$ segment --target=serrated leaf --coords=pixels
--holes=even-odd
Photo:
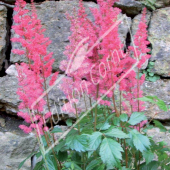
[[[98,158],[98,159],[93,160],[87,165],[86,170],[92,170],[96,167],[97,167],[102,163],[101,159]]]
[[[128,138],[129,136],[121,130],[118,129],[118,128],[114,128],[108,131],[109,132],[104,133],[106,136],[120,138]]]
[[[74,162],[66,162],[65,161],[64,166],[69,169],[70,168],[74,169],[75,170],[83,170]]]
[[[61,152],[60,150],[57,155],[58,160],[62,162],[66,161],[68,157],[68,155],[67,151]]]
[[[120,126],[120,118],[118,117],[114,117],[113,122],[114,125],[116,126]]]
[[[87,140],[86,135],[75,135],[67,137],[66,142],[66,144],[70,149],[75,150],[79,152],[83,151],[82,152],[86,151],[87,145],[88,144]]]
[[[126,168],[124,165],[120,170],[132,170],[130,168]]]
[[[89,140],[89,146],[90,150],[96,150],[100,144],[102,139],[102,133],[100,132],[94,132],[93,134],[88,137],[90,137]]]
[[[144,96],[146,97],[138,98],[138,100],[151,102],[152,103],[157,103],[153,100],[156,99],[154,97],[156,96]]]
[[[137,130],[133,129],[134,130],[131,130],[129,135],[133,142],[133,144],[137,150],[141,151],[142,153],[145,149],[146,151],[150,146],[150,142],[147,136],[145,136],[139,133]]]
[[[153,153],[149,150],[147,150],[143,152],[143,157],[145,158],[146,164],[150,163],[154,158],[154,153]]]
[[[55,126],[51,132],[51,133],[55,133],[62,132],[61,128],[56,126]]]
[[[110,168],[110,169],[114,167],[118,167],[120,165],[120,161],[122,158],[122,154],[120,153],[124,151],[123,150],[120,144],[114,140],[109,138],[105,138],[105,140],[104,138],[101,144],[99,153],[103,162],[104,163],[106,164],[108,169]]]
[[[106,130],[110,128],[108,127],[112,126],[107,122],[103,123],[101,123],[96,126],[97,129],[102,130]]]
[[[53,156],[47,156],[46,154],[46,159],[45,157],[47,164],[44,165],[46,166],[48,170],[58,170],[56,163],[56,162]]]
[[[139,123],[144,120],[147,120],[146,115],[145,117],[144,113],[140,112],[133,112],[135,113],[131,113],[133,114],[131,115],[129,120],[128,123],[132,125],[135,125]]]
[[[168,109],[164,101],[162,100],[160,100],[156,103],[159,108],[164,111],[168,111]]]
[[[98,167],[97,166],[95,170],[105,170],[105,165],[103,164]]]
[[[60,152],[61,150],[65,145],[65,141],[64,140],[62,141],[54,147],[55,150],[58,154],[59,150]]]
[[[157,161],[154,161],[150,162],[147,166],[146,163],[144,163],[140,166],[140,170],[157,170],[159,166],[159,163]]]
[[[128,119],[128,115],[126,114],[121,114],[120,117],[119,117],[122,122],[126,122]]]
[[[71,119],[67,119],[66,122],[67,126],[72,126],[72,120]]]
[[[153,121],[155,125],[155,126],[159,128],[161,132],[166,132],[167,130],[162,124],[162,123],[156,120],[153,120]]]

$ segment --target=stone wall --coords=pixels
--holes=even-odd
[[[8,141],[0,144],[0,156],[5,158],[0,160],[0,170],[16,170],[20,160],[26,157],[35,149],[36,145],[35,138],[31,135],[25,136],[16,126],[24,122],[18,119],[16,115],[18,110],[18,105],[20,101],[16,93],[18,84],[17,79],[17,73],[14,64],[24,61],[24,56],[22,57],[12,54],[10,50],[20,46],[19,44],[10,42],[10,38],[16,36],[13,31],[9,32],[9,28],[12,26],[10,21],[12,16],[11,11],[14,6],[14,0],[4,0],[0,2],[0,79],[0,141]],[[157,95],[160,99],[164,100],[166,104],[170,104],[170,20],[169,16],[170,12],[170,0],[157,0],[155,5],[157,9],[154,11],[147,11],[148,39],[151,42],[152,56],[149,61],[155,61],[155,64],[151,71],[156,75],[160,76],[160,79],[154,82],[146,81],[143,86],[144,95]],[[59,70],[59,62],[65,58],[63,54],[64,48],[69,42],[68,37],[70,35],[69,26],[69,20],[68,22],[64,13],[73,11],[73,8],[78,6],[78,1],[66,1],[43,1],[45,2],[36,1],[36,7],[39,19],[41,19],[43,25],[46,30],[45,35],[51,39],[52,43],[48,50],[50,52],[54,52],[55,63],[54,64],[53,71]],[[141,11],[144,6],[140,0],[137,1],[133,0],[121,0],[113,5],[122,9],[122,13],[120,16],[126,17],[119,27],[119,32],[121,40],[129,43],[133,43],[129,35],[130,31],[134,34],[137,29],[141,14]],[[68,117],[75,117],[72,115],[68,115],[65,113],[61,113],[60,106],[65,97],[62,92],[54,88],[50,93],[50,100],[52,107],[57,106],[58,111],[61,115],[60,119],[65,119]],[[157,112],[160,112],[154,118],[160,120],[168,126],[170,119],[170,112],[162,112],[155,106],[147,103],[146,115],[147,113],[148,118],[152,118]],[[84,2],[89,19],[93,19],[90,14],[89,7],[98,7],[95,2],[86,1]],[[157,135],[154,139],[158,139],[160,135],[163,139],[167,134],[163,134],[156,130]],[[30,169],[30,162],[28,161],[23,168],[23,170]],[[34,144],[25,143],[29,139]],[[27,8],[31,7],[28,3]],[[148,67],[146,62],[145,69]],[[1,148],[5,149],[1,152]]]

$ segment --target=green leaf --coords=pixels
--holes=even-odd
[[[153,121],[155,125],[155,126],[159,128],[161,132],[166,132],[168,130],[161,124],[163,123],[158,122],[160,121],[154,120]]]
[[[95,168],[95,170],[105,170],[105,164],[103,164]]]
[[[164,111],[168,111],[168,109],[164,101],[159,99],[160,100],[156,103],[160,109]]]
[[[83,170],[74,162],[65,162],[64,165],[67,169],[71,168],[75,170]]]
[[[113,122],[114,125],[116,126],[120,126],[120,118],[118,117],[114,117]]]
[[[41,139],[44,147],[48,146],[47,145],[47,144],[44,134],[42,137],[41,135]]]
[[[147,136],[145,136],[139,133],[137,130],[133,129],[134,130],[131,130],[129,135],[133,142],[133,144],[136,148],[138,150],[142,152],[148,148],[150,147],[150,142]]]
[[[110,126],[108,122],[104,122],[106,123],[101,123],[96,126],[97,129],[102,130],[107,130],[111,125]]]
[[[121,130],[118,129],[118,128],[114,128],[108,131],[109,132],[104,133],[106,136],[120,138],[128,138],[129,136]]]
[[[58,170],[56,162],[54,156],[50,156],[46,155],[46,159],[45,157],[47,164],[44,165],[46,166],[48,170]]]
[[[146,97],[138,98],[138,100],[151,102],[152,103],[156,104],[155,98],[157,100],[158,100],[160,99],[156,96],[144,96]]]
[[[43,159],[42,161],[41,161],[37,163],[36,164],[36,165],[33,170],[42,170],[42,167],[44,163]]]
[[[18,169],[18,170],[23,166],[27,159],[28,159],[35,155],[35,153],[36,153],[38,152],[34,152],[32,153],[25,159],[19,164]]]
[[[126,114],[121,114],[120,117],[119,117],[122,122],[126,122],[128,119],[128,115]]]
[[[154,73],[150,72],[149,75],[150,76],[154,76]]]
[[[87,138],[86,136],[88,135],[75,135],[67,137],[66,142],[66,144],[70,149],[75,150],[79,152],[83,151],[82,152],[86,151],[87,143],[88,145]]]
[[[155,64],[155,62],[149,62],[149,66],[150,65],[154,66]]]
[[[139,123],[144,120],[147,120],[146,115],[145,117],[144,113],[140,112],[133,112],[135,113],[131,113],[133,114],[131,115],[129,120],[128,123],[132,125],[135,125]]]
[[[55,126],[51,132],[51,133],[55,133],[62,132],[61,128],[56,126]]]
[[[146,164],[150,163],[154,158],[154,153],[153,153],[149,150],[147,150],[143,152],[143,157],[145,158]]]
[[[81,163],[81,157],[79,152],[73,152],[72,157],[71,155],[71,160],[77,163]]]
[[[58,155],[59,150],[60,152],[61,150],[65,145],[65,140],[62,141],[54,147],[54,148]]]
[[[122,159],[122,154],[120,153],[124,151],[123,150],[120,144],[114,140],[109,138],[105,138],[102,142],[100,149],[100,152],[99,153],[103,162],[104,163],[106,164],[108,169],[110,168],[111,169],[116,166],[117,168],[120,164],[120,160]]]
[[[126,168],[124,165],[120,170],[132,170],[130,168]]]
[[[90,137],[89,142],[89,146],[90,150],[96,150],[100,144],[102,139],[102,133],[100,132],[94,132],[93,134],[88,137]]]
[[[88,167],[87,165],[86,170],[93,170],[94,168],[99,166],[102,162],[100,158],[93,160],[88,164]]]
[[[73,124],[71,119],[67,119],[66,122],[67,126],[72,126],[72,124]]]
[[[147,166],[146,163],[144,163],[140,166],[140,170],[157,170],[159,166],[158,162],[157,161],[154,161],[150,162]]]
[[[66,161],[68,157],[68,155],[67,151],[61,152],[60,150],[57,155],[58,160],[62,162]]]
[[[154,82],[158,80],[160,78],[156,76],[156,75],[152,77],[149,77],[149,81]]]

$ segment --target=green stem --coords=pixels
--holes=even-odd
[[[96,131],[97,119],[97,105],[96,103],[95,110],[95,118],[94,127],[94,131]],[[97,90],[96,97],[96,101],[98,99],[99,85],[98,83],[97,86]]]

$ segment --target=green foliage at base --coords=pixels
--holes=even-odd
[[[147,135],[147,131],[153,128],[154,126],[152,126],[148,123],[142,128],[138,132],[137,128],[139,124],[143,121],[147,119],[143,112],[135,112],[130,116],[124,113],[123,113],[118,117],[106,106],[99,105],[92,110],[77,123],[75,125],[69,132],[64,139],[61,139],[58,144],[54,146],[50,151],[44,154],[42,147],[36,155],[38,159],[42,155],[42,159],[35,166],[34,170],[78,170],[128,170],[141,168],[139,169],[144,170],[155,170],[159,167],[160,169],[169,170],[170,168],[170,158],[167,154],[170,150],[165,142],[154,142],[152,138]],[[147,96],[139,99],[139,100],[146,101],[157,104],[161,110],[168,110],[168,108],[164,102],[155,96]],[[61,128],[55,127],[51,133],[46,132],[45,136],[42,136],[41,138],[46,151],[48,148],[48,142],[45,141],[47,135],[49,135],[50,142],[54,141],[53,140],[51,134],[56,133],[61,133]],[[158,127],[162,132],[166,132],[167,130],[159,121],[155,120],[154,121],[155,126]],[[97,127],[95,132],[94,127],[94,113],[96,108],[97,110]],[[24,164],[25,160],[20,164],[19,169]],[[85,114],[86,113],[81,113],[80,118]],[[73,124],[69,122],[70,127]],[[28,157],[30,158],[34,154],[34,153]]]

